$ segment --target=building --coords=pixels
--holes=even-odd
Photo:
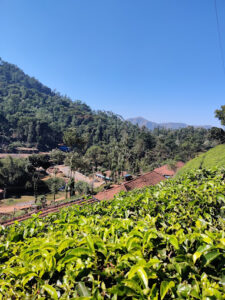
[[[160,181],[165,180],[165,177],[153,171],[148,173],[147,173],[137,178],[114,187],[105,191],[100,192],[96,195],[95,196],[96,199],[101,200],[108,200],[113,199],[114,196],[122,191],[130,191],[134,189],[142,188],[146,186],[155,185],[159,183]]]
[[[99,173],[96,173],[95,175],[96,177],[105,181],[112,181],[110,180],[112,179],[107,176],[105,176]]]
[[[126,189],[124,185],[118,185],[120,186],[116,186],[110,189],[100,192],[96,195],[95,196],[96,199],[101,200],[108,200],[113,199],[114,195],[115,195],[121,192],[122,191],[126,191]]]
[[[30,154],[34,154],[38,153],[38,149],[36,148],[19,147],[16,148],[16,149],[18,153]]]
[[[174,176],[178,170],[184,166],[184,163],[180,161],[178,161],[175,166],[175,168],[172,168],[167,164],[155,169],[154,168],[154,172],[155,172],[165,177],[166,178],[170,178]]]
[[[127,191],[134,190],[132,189],[142,188],[146,186],[149,186],[158,184],[160,181],[165,180],[165,177],[153,171],[151,172],[149,172],[141,176],[126,183],[124,183],[124,185]]]

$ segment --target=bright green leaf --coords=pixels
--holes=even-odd
[[[172,281],[162,281],[160,287],[160,292],[161,300],[164,299],[164,298],[170,289],[175,286],[175,283]]]
[[[90,293],[88,289],[83,282],[79,282],[77,285],[77,290],[80,297],[90,297]]]
[[[55,288],[50,285],[46,284],[41,287],[50,295],[52,299],[57,300],[58,298],[57,292],[56,292]]]

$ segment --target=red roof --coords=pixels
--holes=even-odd
[[[138,188],[142,188],[146,186],[155,185],[159,183],[160,181],[165,180],[165,177],[153,171],[143,175],[138,178],[135,179],[128,182],[126,182],[121,185],[99,193],[94,197],[98,199],[99,200],[108,200],[113,199],[114,195],[115,195],[122,191],[129,191]]]
[[[115,187],[105,191],[100,192],[94,197],[98,199],[99,200],[108,200],[113,199],[114,195],[115,195],[122,191],[122,190],[126,191],[126,187],[125,189],[124,185],[120,185],[120,186]]]
[[[179,169],[184,166],[184,163],[180,161],[176,163],[176,167],[175,170],[170,168],[167,164],[153,170],[155,171],[155,172],[164,176],[174,176],[178,169]]]
[[[165,177],[153,171],[148,173],[147,173],[141,176],[140,177],[130,181],[126,183],[124,183],[125,186],[127,191],[129,191],[138,188],[142,188],[146,186],[155,185],[159,183],[160,181],[165,180]]]

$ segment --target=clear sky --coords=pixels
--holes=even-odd
[[[49,87],[69,96],[74,100],[79,99],[85,102],[94,109],[107,110],[120,114],[125,118],[142,116],[152,121],[161,122],[183,122],[194,125],[203,124],[220,125],[219,121],[214,118],[214,110],[225,104],[225,75],[223,71],[219,47],[214,4],[214,0],[0,0],[0,57],[4,60],[16,64],[28,74],[33,76]],[[223,47],[225,51],[225,0],[217,0]]]

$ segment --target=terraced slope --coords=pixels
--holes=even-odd
[[[177,173],[177,177],[187,172],[191,171],[195,169],[204,168],[223,167],[225,167],[225,144],[221,145],[219,145],[202,154],[185,164],[185,166],[180,169]]]
[[[201,299],[220,300],[224,299],[225,272],[225,170],[210,171],[200,170],[189,174],[182,178],[165,181],[157,185],[127,193],[123,192],[112,201],[103,202],[85,207],[71,207],[42,219],[36,216],[20,224],[5,228],[0,226],[0,299],[155,299]]]

